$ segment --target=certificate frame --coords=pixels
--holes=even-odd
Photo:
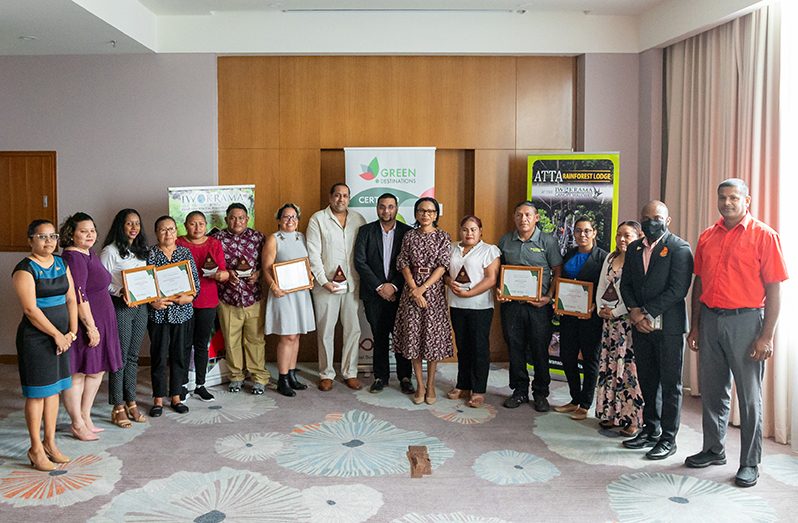
[[[158,290],[159,298],[164,299],[168,299],[181,294],[196,295],[197,293],[194,282],[193,273],[189,260],[183,260],[178,262],[168,264],[161,266],[155,266],[156,283],[158,283],[158,273],[168,269],[184,266],[185,267],[184,272],[187,278],[186,284],[186,290],[180,292],[167,295],[161,290],[161,284],[158,285]]]
[[[572,316],[582,319],[588,319],[592,316],[591,307],[593,303],[594,290],[594,286],[593,282],[562,278],[558,278],[555,283],[555,292],[554,297],[555,308],[554,310],[556,314]],[[564,307],[561,301],[561,294],[563,286],[575,286],[580,287],[586,291],[586,301],[585,306],[586,313]]]
[[[155,269],[157,268],[153,265],[148,265],[140,267],[123,270],[121,272],[123,283],[123,291],[126,297],[127,304],[131,307],[152,302],[156,300],[160,296]],[[138,272],[143,272],[152,277],[155,289],[155,294],[143,296],[136,296],[131,293],[129,280],[129,276]]]
[[[313,288],[314,284],[308,256],[291,260],[280,262],[275,262],[272,266],[272,274],[276,285],[285,293],[291,293]],[[300,272],[307,275],[306,280],[302,279],[299,285],[296,285],[289,288],[284,288],[280,281],[279,273],[283,272],[283,268],[292,270],[292,272],[296,272],[299,265],[303,265],[305,270]],[[285,283],[285,274],[284,281]]]
[[[537,301],[541,299],[542,290],[543,268],[534,266],[508,265],[502,265],[500,271],[500,279],[499,286],[501,297],[508,300],[527,301]],[[537,288],[531,289],[529,294],[524,294],[512,293],[509,288],[505,285],[505,280],[508,275],[508,271],[522,271],[534,273],[537,280]]]

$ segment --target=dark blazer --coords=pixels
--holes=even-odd
[[[604,259],[608,256],[608,252],[595,245],[587,259],[577,275],[574,279],[593,283],[593,292],[595,293],[597,288]],[[566,278],[564,271],[565,264],[578,253],[578,247],[572,247],[566,253],[563,259],[563,271],[561,277]],[[595,319],[599,318],[595,309],[591,319]]]
[[[652,252],[648,272],[644,273],[642,239],[632,242],[627,249],[620,289],[624,302],[628,308],[643,307],[652,317],[663,316],[663,334],[683,334],[687,329],[687,320],[685,299],[691,284],[693,269],[693,257],[689,243],[667,231]]]
[[[354,251],[355,267],[360,276],[360,298],[365,301],[380,299],[375,289],[385,282],[392,283],[397,289],[397,298],[401,292],[404,284],[404,279],[401,273],[396,270],[396,260],[400,250],[404,236],[412,228],[407,225],[397,221],[393,241],[393,245],[389,267],[389,276],[387,280],[384,275],[382,227],[380,221],[376,220],[360,227],[356,240]]]

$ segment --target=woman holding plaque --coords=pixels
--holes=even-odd
[[[451,318],[457,347],[458,371],[456,387],[446,393],[449,399],[468,398],[468,406],[476,408],[484,405],[484,395],[486,391],[490,360],[489,339],[494,306],[492,289],[496,286],[500,263],[501,251],[495,246],[481,241],[482,223],[478,217],[468,214],[460,221],[460,243],[452,243],[449,270],[445,277]]]
[[[265,333],[280,335],[277,347],[277,364],[279,375],[277,385],[278,392],[285,396],[292,397],[296,395],[295,390],[307,390],[307,385],[299,381],[296,375],[300,336],[316,329],[314,312],[309,289],[290,292],[285,291],[274,277],[274,264],[308,257],[305,238],[303,234],[297,230],[301,215],[299,207],[292,203],[285,203],[277,212],[278,231],[267,238],[264,244],[262,258],[264,279],[270,290],[266,305],[265,322]]]
[[[414,404],[432,404],[436,402],[435,377],[437,361],[453,356],[451,324],[447,310],[445,288],[442,278],[449,266],[451,251],[451,239],[447,233],[437,228],[440,204],[433,198],[425,197],[416,200],[415,207],[416,228],[406,233],[403,239],[401,251],[397,259],[397,269],[401,271],[405,280],[405,287],[401,297],[393,335],[394,351],[411,360],[417,382],[416,394],[413,398]],[[428,377],[425,384],[422,371],[422,358],[427,360]]]
[[[76,294],[79,322],[76,342],[70,352],[72,387],[63,392],[64,403],[72,421],[71,430],[74,437],[83,441],[98,440],[97,434],[105,429],[95,427],[91,419],[91,409],[102,381],[104,372],[115,372],[122,368],[122,360],[119,335],[114,307],[108,289],[112,277],[92,249],[97,239],[96,226],[89,214],[78,212],[66,219],[60,230],[60,243],[63,248],[62,256],[71,271]]]
[[[112,422],[122,428],[131,428],[131,421],[142,423],[146,421],[146,417],[139,411],[136,400],[136,390],[139,354],[147,325],[147,305],[130,306],[125,292],[122,271],[145,266],[149,249],[146,237],[143,231],[140,214],[134,209],[123,209],[116,214],[104,243],[100,256],[101,262],[111,275],[111,282],[108,287],[115,313],[121,348],[122,368],[117,371],[109,373],[109,402],[113,407]]]
[[[52,222],[45,220],[35,220],[28,226],[27,235],[31,253],[16,265],[13,271],[13,285],[23,311],[23,316],[16,333],[16,344],[19,372],[25,404],[25,419],[31,443],[27,456],[34,469],[41,471],[53,471],[56,467],[54,463],[66,463],[71,460],[61,453],[56,445],[55,436],[59,404],[59,393],[71,387],[69,357],[67,353],[76,338],[78,319],[76,302],[71,275],[62,258],[54,254],[59,237]],[[42,424],[44,429],[44,440],[40,439]]]
[[[621,434],[628,437],[634,437],[642,425],[643,396],[637,378],[636,365],[632,344],[632,326],[620,290],[623,266],[628,245],[643,236],[640,224],[635,221],[627,221],[620,224],[617,230],[615,251],[607,256],[603,264],[596,294],[596,304],[599,309],[598,314],[603,320],[596,406],[596,415],[603,428],[622,427]]]
[[[562,315],[560,321],[560,356],[568,384],[571,399],[569,403],[555,408],[556,412],[571,413],[571,419],[582,420],[586,418],[594,396],[597,378],[602,321],[595,312],[595,307],[590,303],[589,310],[590,316],[586,319],[568,315]],[[575,220],[573,232],[576,245],[567,252],[563,261],[562,277],[592,283],[595,290],[600,277],[602,263],[608,253],[595,245],[596,229],[594,222],[586,215]],[[580,353],[582,354],[583,376],[581,380],[578,366]]]
[[[149,315],[148,330],[151,343],[151,373],[154,401],[149,413],[151,417],[160,417],[163,412],[163,398],[168,394],[171,398],[171,409],[180,414],[188,413],[189,409],[181,400],[181,391],[187,372],[186,368],[187,354],[191,344],[189,329],[193,313],[192,303],[195,294],[183,292],[168,298],[159,298],[149,304]],[[177,245],[177,231],[176,222],[169,216],[162,216],[155,221],[156,245],[151,248],[148,257],[148,264],[158,267],[188,260],[195,290],[202,291],[196,265],[189,249]],[[169,378],[167,383],[165,375],[168,360]]]
[[[191,253],[201,276],[201,284],[199,293],[192,303],[193,309],[193,317],[189,327],[189,339],[191,343],[188,347],[189,352],[193,346],[195,375],[195,386],[193,394],[203,401],[214,401],[214,396],[204,387],[208,362],[208,347],[216,318],[216,308],[219,302],[218,295],[217,282],[225,282],[229,277],[228,271],[224,270],[225,262],[221,242],[215,238],[207,236],[207,223],[205,215],[200,211],[192,211],[185,218],[186,235],[177,239],[177,245],[187,248]],[[187,374],[183,382],[188,382]]]

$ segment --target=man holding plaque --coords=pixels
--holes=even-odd
[[[717,190],[720,219],[701,234],[696,250],[692,302],[692,322],[687,345],[700,356],[700,377],[703,412],[703,450],[685,460],[687,467],[698,468],[727,463],[724,446],[729,413],[731,377],[735,385],[741,418],[740,431],[741,441],[740,466],[734,481],[739,487],[751,487],[757,483],[762,446],[762,383],[765,361],[773,355],[773,338],[780,310],[780,283],[788,278],[778,234],[766,224],[752,217],[748,210],[751,199],[747,185],[740,179],[733,178],[722,181]]]
[[[505,234],[498,243],[501,254],[501,265],[507,265],[539,267],[543,268],[541,294],[538,299],[528,301],[510,300],[503,296],[501,288],[497,293],[497,299],[501,304],[501,320],[505,339],[508,346],[510,363],[510,387],[514,393],[503,402],[505,408],[515,408],[529,401],[529,388],[530,382],[527,366],[528,361],[534,365],[534,378],[532,385],[534,409],[543,413],[551,409],[548,400],[550,380],[548,350],[552,334],[552,279],[560,276],[562,259],[557,241],[549,234],[543,233],[537,226],[539,215],[535,205],[528,200],[516,205],[514,212],[515,231]]]
[[[358,313],[359,302],[357,297],[358,275],[355,270],[354,249],[358,229],[365,224],[365,219],[357,212],[348,210],[350,193],[348,185],[338,182],[330,188],[329,207],[317,212],[310,218],[306,234],[308,252],[311,268],[316,284],[313,289],[314,307],[317,320],[317,327],[320,379],[318,387],[323,391],[331,390],[335,376],[333,365],[335,327],[340,316],[344,335],[341,364],[341,370],[346,386],[357,391],[361,388],[357,375],[357,365],[360,328]]]
[[[634,449],[653,447],[645,456],[653,461],[670,457],[677,449],[675,440],[679,425],[682,398],[681,381],[684,340],[687,324],[685,298],[690,286],[693,267],[693,257],[688,243],[667,230],[671,220],[665,203],[655,200],[648,203],[642,208],[641,221],[644,238],[632,242],[627,249],[621,284],[621,295],[629,310],[630,321],[634,327],[633,338],[639,380],[644,400],[643,420],[644,426],[637,436],[623,442],[624,447]]]
[[[398,201],[394,194],[386,193],[377,198],[377,214],[379,219],[360,228],[355,244],[354,262],[361,280],[360,295],[364,305],[366,317],[371,327],[374,339],[373,350],[373,371],[375,379],[369,389],[373,393],[378,393],[388,384],[390,375],[389,358],[389,337],[394,325],[399,303],[399,297],[404,284],[403,276],[396,268],[396,260],[400,250],[405,233],[412,229],[407,225],[397,221]],[[399,354],[395,354],[397,375],[403,393],[412,394],[416,391],[411,382],[412,369],[410,361]]]
[[[240,392],[245,377],[244,368],[248,370],[253,381],[252,394],[262,395],[271,375],[265,367],[265,351],[263,299],[259,281],[261,252],[265,239],[262,233],[248,227],[248,211],[242,203],[233,203],[227,208],[226,217],[227,228],[212,235],[221,242],[229,278],[225,283],[219,283],[219,297],[218,314],[220,325],[225,341],[225,358],[231,374],[230,392]]]

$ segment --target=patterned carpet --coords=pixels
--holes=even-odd
[[[190,521],[208,523],[243,521],[310,522],[492,523],[546,521],[791,521],[798,506],[798,458],[785,447],[766,440],[762,476],[756,488],[738,489],[731,482],[737,467],[737,429],[730,430],[729,464],[693,471],[682,466],[684,457],[701,449],[699,401],[686,397],[677,455],[661,462],[645,461],[642,451],[623,450],[616,432],[600,430],[593,418],[578,423],[559,413],[538,414],[527,404],[513,411],[499,406],[506,392],[507,370],[492,369],[486,407],[474,410],[444,397],[455,377],[456,366],[448,363],[439,368],[438,403],[416,406],[393,385],[379,394],[349,390],[338,381],[331,393],[307,390],[287,399],[270,390],[263,396],[251,395],[247,386],[240,394],[228,394],[223,386],[211,389],[218,399],[208,404],[190,398],[188,415],[177,415],[167,408],[164,416],[124,431],[110,424],[104,392],[94,408],[98,426],[106,429],[97,442],[80,442],[67,435],[68,419],[63,409],[59,423],[59,446],[73,461],[50,473],[36,472],[26,464],[27,439],[15,366],[0,366],[0,521],[114,522],[121,521]],[[411,480],[405,453],[408,445],[427,445],[433,469],[432,475]],[[554,405],[568,401],[564,384],[555,382],[550,400]],[[141,399],[150,395],[148,368],[140,372]],[[307,366],[302,378],[313,382]]]

